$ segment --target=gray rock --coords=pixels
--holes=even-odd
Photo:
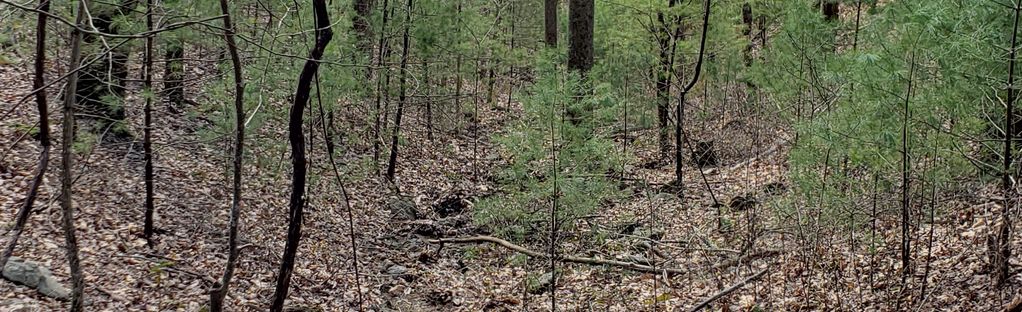
[[[30,312],[43,311],[42,307],[35,303],[30,301],[18,299],[7,299],[0,302],[0,307],[3,311],[14,312]]]
[[[635,234],[637,236],[654,240],[654,241],[658,241],[663,238],[665,234],[664,230],[645,228],[640,228]]]
[[[528,292],[534,294],[539,294],[549,289],[553,282],[553,273],[547,272],[532,282],[528,284]]]
[[[386,269],[386,273],[392,275],[402,275],[406,274],[409,270],[407,267],[395,264],[391,266]]]
[[[676,202],[680,201],[679,197],[676,195],[668,193],[659,193],[653,196],[653,200],[661,202]]]
[[[651,262],[646,258],[644,256],[632,254],[627,254],[622,257],[624,261],[631,262],[643,265],[651,265]]]
[[[70,291],[59,283],[53,276],[49,269],[35,262],[29,261],[16,257],[11,257],[2,271],[3,277],[13,282],[37,289],[38,293],[51,297],[64,300],[70,298]]]
[[[419,216],[419,212],[412,201],[400,197],[391,199],[387,202],[387,206],[391,211],[391,218],[395,220],[416,220]]]

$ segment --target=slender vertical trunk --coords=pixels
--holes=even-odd
[[[389,0],[383,0],[382,11],[382,21],[378,44],[377,71],[377,88],[375,103],[375,120],[373,129],[373,167],[377,168],[375,172],[378,174],[379,159],[380,157],[381,125],[383,117],[383,112],[381,106],[381,102],[385,91],[383,83],[383,76],[389,77],[389,65],[384,69],[385,58],[389,53],[387,43],[386,31],[389,17],[388,4]]]
[[[765,49],[767,45],[767,23],[766,16],[761,14],[757,18],[757,24],[759,28],[759,32],[758,36],[761,42],[761,49]]]
[[[1016,135],[1014,127],[1014,106],[1017,96],[1015,82],[1015,68],[1017,61],[1017,36],[1022,8],[1022,4],[1014,4],[1014,20],[1011,37],[1011,42],[1008,71],[1008,92],[1005,113],[1004,146],[1003,154],[1004,154],[1002,173],[1002,189],[1004,200],[1004,206],[1001,213],[1001,223],[996,240],[996,249],[993,253],[993,261],[995,273],[995,282],[997,286],[1004,286],[1010,275],[1010,266],[1009,262],[1011,255],[1010,243],[1011,233],[1011,226],[1010,212],[1015,204],[1015,193],[1012,187],[1011,166],[1013,161],[1012,148],[1012,141]]]
[[[905,283],[911,271],[910,244],[910,218],[909,214],[910,204],[910,171],[911,169],[908,130],[910,117],[910,110],[909,105],[912,94],[913,82],[913,77],[915,66],[915,54],[913,53],[910,59],[910,69],[908,79],[908,84],[905,98],[903,104],[902,143],[902,171],[901,226],[902,227],[901,242],[902,283]]]
[[[61,152],[61,193],[60,197],[62,212],[62,226],[64,234],[66,247],[66,256],[69,263],[72,285],[72,293],[70,311],[75,312],[83,311],[84,297],[84,282],[83,275],[80,265],[79,254],[74,222],[74,211],[72,199],[73,167],[72,142],[74,141],[75,125],[74,118],[79,72],[74,72],[69,75],[62,110],[63,114]],[[71,57],[68,68],[74,69],[81,66],[81,46],[83,35],[79,28],[85,28],[85,18],[88,4],[87,0],[80,0],[76,14],[75,27],[72,31],[71,48]]]
[[[935,212],[937,204],[937,200],[938,188],[936,183],[934,183],[931,196],[931,201],[930,205],[931,207],[929,225],[930,227],[928,235],[928,243],[926,259],[923,276],[920,280],[921,285],[920,297],[925,299],[927,294],[928,277],[931,269],[931,261],[933,245],[933,240],[934,228],[936,227],[935,220]]]
[[[544,13],[545,37],[544,37],[546,46],[552,48],[556,48],[558,44],[558,33],[557,29],[558,23],[557,18],[558,0],[544,0]]]
[[[402,51],[399,76],[399,99],[395,117],[395,123],[391,138],[391,146],[387,171],[387,179],[393,183],[395,182],[395,176],[399,139],[403,109],[406,104],[406,100],[407,64],[409,52],[409,33],[411,21],[412,4],[412,0],[407,0],[406,5],[406,14],[402,42]]]
[[[751,36],[753,29],[753,15],[752,8],[749,2],[747,1],[743,3],[742,10],[742,20],[744,25],[743,34],[748,41],[743,51],[743,58],[745,66],[747,67],[751,66],[752,62],[753,39]]]
[[[515,48],[516,19],[515,10],[514,0],[510,0],[510,13],[511,17],[510,28],[509,53],[513,53]],[[514,91],[515,81],[515,63],[512,58],[509,65],[508,84],[508,88],[507,107],[510,112],[512,99],[512,95]]]
[[[558,112],[561,120],[558,124],[556,116],[551,116],[550,121],[550,147],[552,163],[552,168],[551,172],[552,180],[552,198],[549,216],[550,225],[549,250],[550,257],[549,268],[551,276],[551,281],[549,289],[551,307],[550,311],[556,311],[558,276],[557,268],[558,250],[557,245],[559,222],[558,224],[557,211],[559,202],[558,175],[559,167],[557,133],[555,125],[563,124],[564,120],[564,111],[563,106],[559,107],[550,107],[551,115]],[[563,84],[559,80],[558,85],[558,89],[562,88]]]
[[[860,29],[862,2],[861,0],[856,0],[856,7],[855,24],[853,42],[853,51],[857,51],[858,42],[858,38]]]
[[[487,83],[487,103],[494,107],[496,106],[495,99],[495,85],[496,79],[495,72],[495,68],[498,67],[498,62],[494,59],[494,55],[491,50],[489,54],[491,59],[491,60],[487,62],[487,76],[488,74]]]
[[[681,91],[679,97],[679,102],[676,109],[675,140],[675,172],[677,184],[679,192],[683,191],[682,166],[683,161],[682,152],[682,132],[684,120],[684,108],[686,95],[695,85],[699,79],[705,52],[705,46],[707,35],[711,4],[711,0],[706,0],[704,6],[703,24],[702,29],[699,52],[692,79]]]
[[[871,224],[870,247],[870,259],[869,288],[875,295],[874,278],[876,271],[876,254],[877,246],[876,248],[877,232],[877,212],[879,175],[874,173],[871,207]]]
[[[461,105],[463,82],[462,70],[463,56],[459,53],[456,58],[455,72],[456,72],[455,82],[454,107],[456,111],[458,118],[457,127],[460,132],[461,123],[463,114],[463,109]]]
[[[463,114],[461,105],[461,101],[463,84],[462,70],[463,56],[459,50],[456,57],[455,74],[456,74],[454,104],[458,118],[457,127],[460,132],[461,122]],[[461,0],[458,0],[457,9],[457,36],[460,40],[461,35],[462,21],[462,4]]]
[[[674,54],[676,43],[682,39],[675,36],[681,34],[679,22],[677,18],[670,18],[670,24],[663,11],[657,13],[658,26],[653,32],[657,38],[659,53],[659,61],[658,66],[655,70],[656,79],[656,91],[658,126],[659,161],[666,161],[670,159],[669,119],[669,111],[670,91],[672,84],[674,65]],[[674,7],[676,1],[668,0],[668,10]]]
[[[496,92],[495,88],[496,78],[496,69],[500,67],[500,61],[494,52],[493,48],[487,48],[486,72],[487,78],[487,95],[486,99],[488,104],[492,107],[497,107],[495,94]],[[499,29],[502,22],[502,5],[498,2],[494,2],[494,23],[493,25],[495,29]],[[490,39],[497,42],[497,34],[493,32],[493,38]]]
[[[38,137],[42,150],[39,157],[39,163],[24,201],[17,214],[15,224],[7,244],[0,257],[0,269],[4,268],[14,249],[27,222],[43,178],[48,167],[51,146],[46,91],[41,89],[46,85],[44,80],[46,57],[46,27],[50,6],[50,0],[40,0],[37,17],[33,90],[40,90],[34,94],[39,116],[39,132]]]
[[[426,122],[427,136],[428,140],[433,141],[434,137],[433,132],[432,104],[430,79],[429,70],[429,62],[425,61],[423,66],[424,68],[424,85],[426,92],[425,102],[426,108]]]
[[[352,255],[353,272],[355,279],[355,285],[359,306],[359,311],[363,311],[363,303],[364,301],[361,286],[359,265],[358,261],[359,257],[358,255],[357,240],[355,233],[353,215],[349,195],[340,176],[340,172],[334,157],[335,148],[333,140],[329,139],[325,141],[327,153],[336,182],[340,188],[343,196],[344,204],[346,210],[349,229],[350,244]],[[324,136],[330,138],[334,137],[332,121],[332,113],[328,114],[332,123],[328,127],[322,119],[324,114],[318,72],[315,76],[316,82],[317,99]]]
[[[144,176],[146,193],[144,207],[144,227],[143,234],[148,246],[153,247],[152,237],[154,233],[154,222],[153,218],[154,210],[154,178],[151,139],[152,141],[151,127],[152,129],[152,96],[148,94],[152,91],[153,36],[151,35],[146,37],[145,44],[143,76],[144,74],[144,89],[146,93],[144,111],[144,137],[143,141],[144,157]],[[147,0],[146,24],[148,32],[153,30],[153,5],[152,0]]]
[[[472,91],[473,103],[472,130],[473,144],[473,153],[472,151],[473,159],[472,163],[473,171],[473,179],[475,180],[479,177],[478,162],[478,145],[480,121],[479,114],[479,98],[478,94],[479,88],[479,84],[481,80],[482,72],[480,65],[481,61],[477,59],[476,64],[476,73],[475,80],[473,84],[473,93]],[[477,44],[477,49],[480,44]]]
[[[238,245],[238,232],[242,194],[242,168],[244,149],[245,117],[243,95],[245,89],[242,71],[242,65],[235,38],[236,29],[231,17],[230,10],[227,0],[219,0],[221,11],[224,16],[224,38],[231,61],[233,69],[235,92],[234,106],[235,112],[235,143],[233,159],[233,185],[232,192],[233,196],[230,213],[228,240],[228,257],[221,280],[213,286],[210,295],[210,312],[218,312],[223,310],[223,302],[227,294],[237,260],[239,256]]]
[[[289,117],[288,131],[292,154],[293,173],[292,178],[292,187],[289,205],[289,219],[287,239],[277,279],[270,310],[272,312],[281,312],[287,295],[296,255],[301,236],[301,230],[305,201],[306,171],[305,140],[303,134],[303,117],[305,106],[310,98],[312,80],[317,72],[325,49],[332,37],[332,32],[325,0],[312,0],[316,26],[315,35],[315,43],[299,77],[297,87]]]

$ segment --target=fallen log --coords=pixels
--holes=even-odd
[[[572,263],[595,265],[602,265],[618,267],[634,271],[657,274],[666,272],[672,274],[688,274],[692,270],[676,268],[666,268],[656,267],[630,262],[596,258],[579,257],[567,255],[557,257],[557,261]],[[502,239],[490,236],[473,236],[475,237],[447,238],[428,240],[427,242],[436,244],[451,243],[492,243],[535,258],[551,258],[549,254],[531,250]],[[726,267],[736,263],[739,261],[725,261],[715,265],[703,269],[716,269]]]
[[[716,300],[738,289],[747,284],[760,278],[767,273],[769,267],[749,277],[726,289],[721,291],[714,295],[704,300],[695,307],[689,311],[694,312],[701,310]]]

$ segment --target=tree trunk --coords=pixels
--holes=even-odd
[[[317,72],[325,49],[332,37],[332,32],[325,0],[312,0],[316,26],[315,35],[315,43],[299,77],[298,84],[289,118],[288,131],[292,154],[293,173],[292,178],[292,187],[289,205],[289,219],[287,239],[270,309],[271,312],[281,312],[287,295],[296,255],[301,236],[307,169],[305,155],[305,142],[303,134],[303,116],[306,103],[310,100],[311,82]]]
[[[747,0],[742,7],[742,19],[744,26],[743,31],[743,35],[748,41],[743,51],[743,58],[745,66],[747,67],[751,66],[752,62],[753,39],[751,36],[753,29],[753,15],[752,8],[749,2]]]
[[[428,140],[433,141],[434,137],[433,130],[433,117],[432,98],[429,97],[431,92],[430,78],[429,73],[429,62],[425,61],[423,67],[424,65],[424,85],[426,92],[427,97],[425,98],[426,112],[426,122],[427,136]]]
[[[143,70],[145,95],[144,118],[144,136],[143,140],[144,158],[144,178],[146,194],[144,204],[144,224],[143,235],[149,247],[153,246],[152,237],[154,233],[154,222],[153,218],[154,210],[154,178],[151,140],[152,116],[152,96],[147,94],[152,90],[153,42],[153,36],[151,35],[146,37],[145,41],[144,62]],[[147,0],[146,24],[148,32],[154,30],[153,19],[153,5],[152,0]]]
[[[387,55],[389,55],[387,44],[386,30],[389,17],[388,4],[389,0],[383,0],[382,11],[383,16],[378,44],[379,50],[377,61],[378,66],[376,79],[377,81],[375,105],[375,120],[373,128],[373,135],[372,139],[373,145],[373,166],[377,175],[379,166],[381,133],[381,125],[383,117],[383,111],[381,107],[381,102],[385,91],[383,83],[383,76],[389,77],[389,65],[385,70],[383,67]]]
[[[102,132],[109,127],[110,133],[119,138],[126,138],[131,136],[126,127],[114,125],[123,121],[126,117],[123,107],[123,99],[125,95],[125,82],[128,76],[128,63],[130,52],[130,46],[124,45],[110,51],[98,61],[82,71],[82,75],[77,83],[76,94],[80,100],[78,104],[87,114],[99,116],[93,131]],[[122,0],[113,5],[104,3],[89,12],[93,14],[90,24],[100,32],[118,34],[120,30],[115,23],[115,19],[128,17],[137,4],[138,0]],[[87,33],[82,35],[85,43],[96,43],[101,38],[96,35]],[[111,99],[116,102],[110,104]]]
[[[370,26],[370,19],[372,14],[373,0],[354,0],[354,6],[355,14],[353,17],[353,22],[352,27],[355,33],[358,46],[361,51],[367,56],[371,58],[372,47],[371,42],[373,36],[371,27]]]
[[[412,0],[407,0],[406,5],[406,17],[402,41],[402,51],[400,67],[399,86],[399,99],[395,117],[395,123],[391,138],[391,146],[386,176],[390,182],[395,183],[395,175],[398,152],[399,138],[403,109],[406,104],[406,100],[407,64],[409,52],[409,31],[411,22]]]
[[[558,33],[557,29],[558,23],[557,19],[558,0],[544,0],[544,10],[545,42],[548,48],[556,48],[558,44]]]
[[[671,144],[669,137],[669,105],[674,66],[674,53],[677,42],[682,39],[678,37],[682,34],[678,18],[666,18],[664,12],[657,12],[658,25],[653,32],[657,40],[659,51],[659,61],[658,66],[655,70],[656,79],[656,95],[657,105],[659,157],[658,161],[666,161],[670,159]],[[669,10],[674,7],[676,1],[670,0],[668,4]]]
[[[594,0],[569,0],[570,47],[568,65],[569,69],[577,71],[583,76],[593,67],[593,56]]]
[[[509,53],[514,53],[515,47],[516,21],[517,18],[515,8],[514,1],[512,0],[509,8],[511,17],[510,28]],[[511,108],[512,97],[515,85],[515,63],[514,59],[510,59],[508,78],[508,85],[507,108],[509,112]]]
[[[684,106],[687,93],[693,88],[699,79],[705,53],[705,46],[708,28],[708,24],[711,8],[711,0],[705,0],[703,22],[698,58],[694,69],[694,73],[691,81],[684,87],[680,93],[679,100],[676,111],[675,138],[675,172],[677,184],[680,193],[683,189],[683,184],[682,165],[683,161],[682,152],[682,138],[684,119]],[[684,198],[682,194],[679,198]]]
[[[165,52],[165,67],[163,87],[163,93],[168,103],[168,108],[170,112],[177,114],[183,112],[185,100],[185,95],[183,83],[184,77],[184,64],[183,60],[184,54],[184,43],[177,40],[173,40],[166,43]]]
[[[910,68],[908,79],[908,84],[904,102],[903,103],[902,144],[902,184],[901,215],[902,239],[901,244],[902,282],[903,284],[907,282],[907,277],[911,274],[910,241],[911,243],[909,214],[910,204],[910,169],[911,171],[909,136],[908,138],[909,121],[911,117],[909,105],[912,94],[913,82],[913,77],[915,66],[915,54],[913,53],[909,64]]]
[[[840,8],[838,0],[822,0],[821,9],[822,13],[824,16],[825,20],[830,21],[837,21],[840,17]]]
[[[39,132],[38,137],[42,150],[39,157],[39,163],[24,201],[17,214],[15,224],[7,244],[0,257],[0,269],[4,268],[14,249],[27,222],[44,176],[47,171],[51,147],[50,136],[50,129],[48,119],[48,107],[46,93],[42,88],[46,85],[44,80],[46,56],[46,29],[47,19],[50,9],[50,0],[40,0],[39,12],[37,16],[35,61],[34,66],[33,90],[40,90],[34,94],[39,114]]]
[[[219,312],[223,310],[223,302],[227,294],[237,260],[239,256],[238,245],[238,232],[242,195],[241,191],[242,183],[242,166],[244,150],[245,117],[243,96],[244,92],[244,82],[242,72],[242,65],[235,38],[236,29],[232,21],[227,0],[220,0],[221,11],[224,15],[223,21],[224,25],[224,39],[232,62],[235,87],[234,107],[236,116],[235,121],[236,133],[233,161],[233,198],[230,213],[228,240],[228,257],[222,277],[219,283],[213,285],[210,295],[210,312]]]
[[[1017,60],[1017,36],[1022,8],[1016,5],[1013,9],[1014,19],[1011,37],[1011,46],[1009,55],[1008,74],[1008,92],[1005,113],[1004,146],[1003,155],[1004,155],[1002,173],[1002,189],[1004,200],[1001,216],[1001,222],[996,239],[995,250],[991,251],[995,282],[998,287],[1005,285],[1010,275],[1010,265],[1009,261],[1011,256],[1010,242],[1011,236],[1011,224],[1010,213],[1015,204],[1015,194],[1012,187],[1011,165],[1013,161],[1012,148],[1012,141],[1015,136],[1014,122],[1014,105],[1017,95],[1015,87],[1015,67]]]
[[[72,144],[74,140],[75,124],[74,120],[77,89],[79,72],[73,72],[69,75],[62,110],[63,114],[61,152],[61,192],[60,197],[62,212],[62,227],[65,239],[66,257],[69,263],[72,285],[72,293],[70,311],[75,312],[83,311],[84,295],[84,281],[79,258],[77,240],[75,232],[72,192],[73,175],[71,171],[73,166]],[[68,68],[78,68],[81,64],[81,44],[83,40],[82,32],[77,29],[87,27],[85,21],[88,5],[87,0],[79,0],[75,24],[77,28],[72,29],[71,50],[71,57]]]

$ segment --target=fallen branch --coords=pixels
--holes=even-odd
[[[1004,306],[1003,307],[1001,311],[1004,312],[1022,312],[1022,297],[1021,297],[1017,295],[1016,296],[1012,302]]]
[[[753,157],[732,165],[731,164],[730,171],[735,171],[746,165],[758,160],[766,158],[772,156],[776,152],[784,145],[789,141],[782,137],[779,137],[772,143],[770,148],[762,152],[758,152],[756,156]]]
[[[640,272],[653,273],[688,274],[691,270],[675,268],[662,268],[639,264],[638,263],[597,258],[590,258],[571,256],[558,256],[557,260],[564,262],[594,265],[602,265],[613,266]],[[502,239],[490,236],[473,236],[475,237],[452,238],[445,238],[434,240],[428,240],[429,243],[492,243],[535,258],[550,258],[550,254],[534,251],[514,244]],[[737,262],[734,261],[724,261],[717,265],[705,269],[715,269],[729,266]]]
[[[606,265],[620,267],[635,271],[650,273],[657,273],[664,272],[676,274],[686,274],[690,272],[684,269],[668,268],[655,268],[651,266],[636,264],[638,263],[594,258],[589,258],[570,256],[558,256],[557,260],[565,262],[595,265]],[[529,256],[539,258],[550,258],[549,254],[537,252],[514,244],[505,240],[489,236],[474,236],[476,237],[454,238],[446,238],[435,240],[430,240],[427,242],[434,243],[493,243]]]
[[[716,300],[738,289],[747,284],[760,278],[768,272],[769,268],[767,268],[751,276],[728,288],[708,298],[689,311],[695,312],[700,310],[704,308]]]

